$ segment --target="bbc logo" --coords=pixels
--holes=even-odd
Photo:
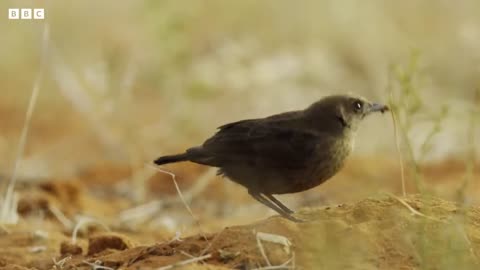
[[[43,8],[33,9],[26,8],[18,9],[13,8],[8,10],[8,18],[11,19],[38,19],[42,20],[45,16],[45,12]]]

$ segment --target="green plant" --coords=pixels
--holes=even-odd
[[[435,108],[431,109],[427,107],[424,99],[421,94],[422,89],[421,84],[422,77],[419,65],[420,61],[420,53],[417,51],[412,51],[409,61],[406,65],[395,65],[390,70],[388,89],[390,97],[389,104],[396,123],[395,124],[400,136],[400,141],[406,154],[415,183],[416,189],[422,194],[425,190],[424,181],[423,176],[418,165],[425,161],[433,146],[433,140],[438,133],[442,131],[442,125],[449,113],[449,109],[447,105],[440,106],[440,109]],[[426,135],[423,139],[417,140],[421,144],[416,150],[414,144],[417,138],[413,138],[412,131],[419,126],[427,126]]]

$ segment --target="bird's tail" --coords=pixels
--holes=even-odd
[[[164,156],[160,157],[153,162],[157,165],[160,165],[177,162],[183,161],[187,161],[188,159],[188,155],[187,153],[183,153],[181,154]]]

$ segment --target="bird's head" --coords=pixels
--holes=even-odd
[[[389,110],[388,106],[381,104],[371,102],[362,97],[347,95],[334,95],[325,97],[313,104],[305,111],[310,121],[314,126],[321,125],[327,126],[331,130],[336,130],[342,132],[356,132],[361,121],[366,116],[376,112],[380,112],[382,113]],[[321,131],[324,128],[318,127]]]

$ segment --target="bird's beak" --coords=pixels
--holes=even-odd
[[[371,103],[370,107],[368,111],[368,112],[372,113],[373,112],[379,112],[383,113],[387,111],[389,111],[389,107],[386,105],[375,103]]]

